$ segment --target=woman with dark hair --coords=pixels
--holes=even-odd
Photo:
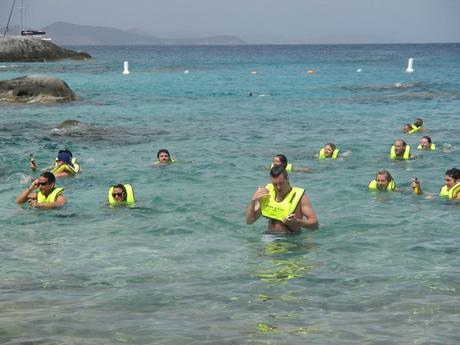
[[[423,136],[420,141],[420,143],[417,147],[417,149],[422,150],[429,150],[434,151],[436,148],[435,144],[432,143],[432,141],[431,137],[427,136]]]
[[[323,148],[319,151],[318,157],[320,160],[325,159],[337,159],[339,156],[339,150],[335,144],[331,143],[326,143]]]
[[[287,157],[283,154],[278,154],[273,157],[272,162],[271,168],[275,166],[282,166],[288,173],[293,172],[310,172],[311,170],[307,167],[294,167],[292,164],[288,163]]]

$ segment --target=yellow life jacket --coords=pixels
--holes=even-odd
[[[291,164],[289,162],[285,168],[286,172],[290,173],[291,171],[292,173],[293,165]],[[270,168],[273,168],[274,166],[272,163]]]
[[[169,163],[174,163],[177,161],[175,159],[171,158]],[[154,163],[155,164],[157,165],[161,163],[160,162],[159,160],[155,160]]]
[[[55,202],[58,196],[61,195],[64,190],[64,188],[59,187],[55,187],[51,193],[47,197],[39,190],[36,191],[37,199],[37,203],[50,203]]]
[[[435,144],[431,143],[433,144],[430,144],[430,146],[429,150],[433,150],[432,151],[436,149],[436,148]],[[422,150],[424,149],[422,147],[420,143],[417,147],[417,149]]]
[[[391,180],[387,186],[386,189],[386,191],[395,191],[396,189],[396,185],[394,181],[395,180]],[[368,186],[369,190],[379,190],[377,183],[377,182],[375,179],[371,181]]]
[[[439,195],[441,197],[443,197],[451,199],[456,199],[458,194],[460,191],[460,183],[456,183],[450,190],[447,189],[447,185],[444,185],[441,189]]]
[[[261,211],[262,215],[268,218],[275,219],[281,221],[290,214],[294,213],[304,193],[304,189],[295,187],[292,187],[291,191],[289,192],[281,202],[276,201],[276,194],[274,186],[270,183],[264,187],[269,191],[269,196],[266,197],[260,200]]]
[[[72,161],[73,167],[70,165],[65,163],[60,166],[55,165],[55,167],[50,171],[54,174],[63,172],[67,172],[70,175],[74,175],[80,172],[80,167],[78,163],[76,158],[72,158]]]
[[[112,195],[114,187],[114,186],[109,187],[108,192],[108,196],[107,196],[110,206],[125,205],[131,205],[135,203],[134,192],[133,187],[129,184],[122,184],[125,188],[126,192],[126,201],[121,202],[117,202],[113,197]]]
[[[335,149],[331,157],[326,157],[325,155],[324,148],[322,148],[319,152],[319,159],[337,159],[339,153],[339,149]]]
[[[444,185],[441,189],[439,195],[441,197],[443,197],[448,198],[449,196],[449,192],[447,188],[447,185]]]
[[[411,125],[412,129],[407,133],[409,134],[413,134],[423,130],[423,127],[417,127],[417,126],[413,124]]]
[[[409,160],[410,158],[410,152],[411,148],[410,145],[406,145],[405,150],[403,156],[404,157],[398,157],[396,154],[395,150],[395,146],[394,144],[391,148],[390,154],[390,158],[393,159],[400,159]]]

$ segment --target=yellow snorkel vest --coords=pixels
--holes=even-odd
[[[449,197],[449,192],[447,188],[447,185],[444,185],[441,189],[439,195],[440,197],[447,198]]]
[[[428,150],[434,151],[436,148],[435,144],[431,143],[433,144],[430,144],[430,148]],[[422,150],[424,150],[421,145],[420,143],[417,147],[417,149]]]
[[[378,187],[377,181],[374,179],[369,183],[368,188],[370,190],[380,190]],[[394,180],[391,180],[386,188],[386,191],[394,191],[396,190],[396,186]]]
[[[319,152],[319,159],[337,159],[339,153],[339,149],[335,149],[331,157],[326,157],[325,155],[324,148],[322,148]]]
[[[292,164],[288,163],[285,168],[286,172],[288,172],[288,173],[292,172],[293,166]],[[273,165],[272,163],[270,169],[274,167],[274,163]]]
[[[72,158],[72,161],[73,167],[70,165],[65,163],[60,166],[56,166],[50,171],[54,174],[63,172],[67,172],[70,175],[74,175],[80,172],[80,167],[78,163],[76,158]]]
[[[460,194],[460,183],[456,183],[450,190],[447,189],[447,185],[444,185],[441,189],[439,195],[441,197],[452,199],[456,199],[458,194],[459,192]]]
[[[171,158],[169,162],[165,164],[162,165],[164,165],[174,163],[177,161],[175,159]],[[155,160],[154,163],[155,165],[159,165],[160,163],[160,161],[159,160]]]
[[[41,191],[37,190],[36,194],[37,196],[37,203],[50,203],[55,202],[58,196],[61,195],[64,190],[64,188],[59,187],[55,187],[51,193],[50,193],[47,198]]]
[[[266,197],[259,200],[260,205],[261,209],[261,214],[265,217],[281,221],[290,214],[294,213],[304,193],[304,189],[295,187],[293,186],[291,190],[280,203],[275,200],[276,194],[274,186],[270,183],[264,187],[269,191],[269,196]]]
[[[131,205],[135,203],[134,192],[133,187],[129,184],[123,184],[124,187],[126,191],[126,200],[122,202],[118,202],[114,199],[112,195],[114,187],[114,186],[109,187],[108,192],[108,196],[107,196],[110,206],[112,206]]]
[[[423,131],[423,126],[419,127],[414,124],[411,124],[411,128],[412,128],[408,133],[408,134],[412,134],[416,133],[420,131]]]
[[[410,158],[410,145],[406,145],[404,153],[402,157],[398,157],[396,154],[395,150],[395,146],[394,144],[391,148],[390,154],[390,158],[393,159],[398,159],[409,160]]]

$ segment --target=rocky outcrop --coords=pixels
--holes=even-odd
[[[56,78],[37,75],[31,75],[9,80],[0,81],[0,101],[4,102],[21,103],[51,103],[72,101],[76,99],[76,95],[64,81]]]
[[[89,54],[61,48],[54,43],[36,38],[23,37],[18,36],[0,38],[0,62],[35,62],[54,61],[64,59],[84,60],[92,58]]]

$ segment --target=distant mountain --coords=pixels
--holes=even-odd
[[[138,29],[123,30],[107,27],[80,25],[62,22],[56,22],[42,29],[47,32],[47,34],[56,44],[63,45],[244,45],[246,42],[236,37],[222,35],[200,38],[176,39],[160,38],[152,36]]]

